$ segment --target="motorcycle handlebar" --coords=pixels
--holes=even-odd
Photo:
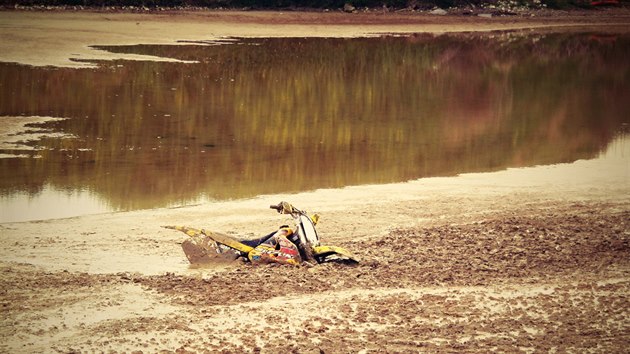
[[[280,202],[279,204],[275,205],[270,205],[270,208],[275,210],[279,213],[289,214],[300,213],[301,213],[301,211],[297,209],[290,204],[286,202]]]

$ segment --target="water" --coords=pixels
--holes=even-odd
[[[96,69],[35,67],[0,62],[0,168],[0,222],[66,217],[91,213],[161,207],[350,185],[398,182],[426,177],[501,170],[512,167],[554,164],[599,157],[613,140],[626,139],[630,114],[630,34],[609,32],[605,33],[563,33],[495,32],[482,34],[422,35],[349,39],[245,39],[206,43],[96,47],[105,51],[143,54],[184,60],[188,62],[102,61]]]

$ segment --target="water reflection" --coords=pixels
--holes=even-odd
[[[11,221],[21,221],[51,219],[73,217],[79,215],[96,214],[110,211],[108,205],[98,196],[87,191],[77,190],[60,190],[45,184],[38,193],[16,192],[0,197],[0,203],[3,207],[2,215],[0,215],[0,222]],[[11,206],[4,209],[5,205]]]
[[[630,35],[624,34],[603,37],[593,33],[561,34],[490,33],[480,34],[344,39],[249,39],[221,45],[135,46],[102,47],[98,49],[199,61],[195,64],[122,61],[101,63],[98,69],[40,68],[0,63],[0,116],[46,116],[70,119],[45,122],[44,128],[65,134],[63,138],[49,137],[32,143],[39,151],[2,148],[0,154],[36,154],[42,158],[0,158],[0,192],[10,201],[9,195],[35,195],[45,189],[82,191],[101,198],[111,211],[157,207],[203,199],[221,199],[349,185],[402,181],[421,177],[496,170],[503,168],[565,162],[596,157],[628,121],[630,109]]]

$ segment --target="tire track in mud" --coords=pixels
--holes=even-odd
[[[486,352],[489,347],[499,351],[586,350],[618,352],[627,346],[628,317],[630,281],[629,212],[623,209],[610,211],[607,206],[573,206],[567,210],[552,209],[543,217],[510,213],[470,224],[394,230],[384,238],[358,242],[348,241],[339,245],[355,251],[364,260],[360,265],[326,264],[306,269],[270,265],[264,266],[239,265],[236,269],[199,279],[182,276],[144,277],[139,282],[168,296],[176,303],[189,307],[205,325],[200,328],[205,333],[213,333],[214,341],[189,346],[193,352],[208,348],[237,351],[292,352],[386,352],[449,351]]]
[[[616,266],[627,266],[630,259],[630,212],[626,210],[611,213],[593,212],[568,215],[550,214],[544,217],[519,216],[514,214],[496,216],[492,219],[469,224],[393,230],[383,238],[359,242],[346,241],[338,244],[355,252],[362,261],[359,265],[328,263],[309,268],[291,267],[276,265],[253,266],[249,264],[239,264],[233,269],[199,278],[171,274],[138,278],[140,283],[164,293],[177,294],[187,293],[184,301],[208,305],[240,303],[246,301],[262,301],[287,294],[307,294],[356,288],[365,289],[434,286],[479,286],[519,280],[533,283],[547,277],[571,274],[576,271],[593,273]]]

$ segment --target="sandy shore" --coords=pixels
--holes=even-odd
[[[84,12],[58,12],[0,11],[0,61],[40,66],[49,65],[68,67],[84,67],[90,64],[78,60],[127,58],[134,59],[167,60],[163,58],[115,54],[91,49],[91,45],[173,44],[179,41],[209,41],[230,37],[351,37],[376,35],[386,33],[441,33],[450,32],[561,28],[565,30],[587,27],[617,25],[626,29],[630,21],[630,9],[609,10],[582,12],[533,12],[515,16],[484,18],[473,16],[437,16],[424,13],[362,13],[358,14],[302,12],[240,12],[234,11],[208,12],[132,13]]]
[[[601,159],[557,165],[421,180],[397,184],[349,187],[177,208],[106,214],[35,222],[1,224],[0,288],[0,352],[288,352],[311,353],[408,352],[575,352],[624,353],[630,345],[630,171],[628,141],[620,138]],[[263,36],[299,34],[356,36],[382,32],[458,30],[537,26],[537,21],[514,19],[491,22],[476,19],[459,22],[444,16],[434,25],[424,16],[384,23],[318,24],[307,13],[302,24],[287,20],[271,27],[265,13],[137,15],[133,14],[0,12],[1,60],[34,65],[78,65],[68,59],[103,55],[86,47],[91,44],[155,43],[236,36]],[[322,216],[319,229],[324,242],[349,248],[363,260],[357,267],[331,263],[310,268],[224,264],[191,267],[179,247],[185,236],[159,225],[183,224],[251,237],[270,231],[288,220],[266,208],[283,199]],[[582,25],[589,20],[546,19],[540,25]],[[137,25],[151,30],[132,32]]]

